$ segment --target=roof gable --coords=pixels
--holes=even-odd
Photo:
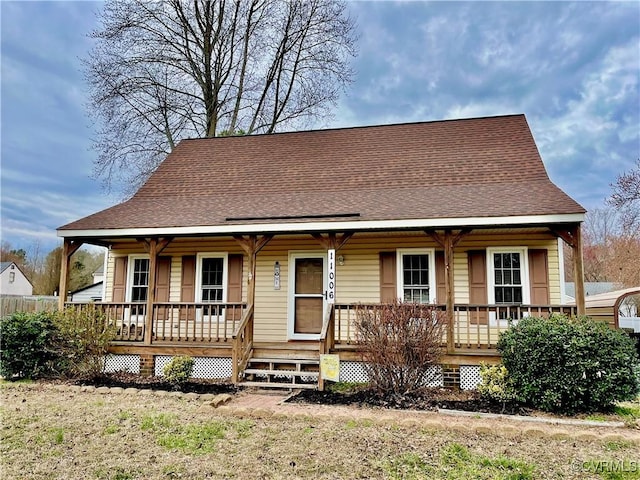
[[[130,200],[119,205],[64,226],[60,230],[179,227],[257,223],[324,221],[349,218],[354,221],[543,215],[584,213],[584,209],[550,182],[524,115],[498,117],[247,136],[186,140],[181,142]]]

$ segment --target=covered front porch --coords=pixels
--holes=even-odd
[[[570,244],[575,252],[573,266],[577,279],[582,278],[580,225],[553,225],[548,227],[535,227],[481,230],[474,236],[471,229],[418,230],[397,232],[315,232],[278,236],[272,233],[203,239],[167,237],[87,239],[65,238],[61,284],[65,285],[71,254],[84,242],[109,245],[112,250],[128,254],[130,275],[134,275],[133,262],[145,254],[148,259],[148,280],[143,301],[117,300],[118,259],[114,259],[111,268],[112,300],[94,303],[114,329],[115,337],[110,350],[117,355],[132,355],[140,357],[140,372],[149,375],[161,373],[158,361],[178,354],[224,361],[225,377],[236,383],[248,382],[260,368],[268,378],[280,378],[283,371],[292,373],[294,386],[324,387],[319,371],[320,354],[338,354],[341,362],[361,363],[355,321],[359,311],[374,310],[398,297],[404,287],[401,283],[390,288],[385,283],[386,260],[393,260],[392,280],[397,283],[396,272],[403,254],[422,255],[431,266],[430,292],[412,288],[421,295],[430,295],[429,302],[441,313],[446,326],[442,341],[445,354],[441,363],[452,367],[498,361],[497,347],[499,336],[514,321],[527,316],[546,316],[556,312],[572,315],[585,313],[579,293],[577,305],[562,305],[546,284],[546,295],[555,301],[537,302],[534,294],[524,302],[478,302],[471,291],[472,255],[478,256],[478,244],[525,243],[525,236],[532,252],[540,252],[538,245],[558,248],[558,236]],[[222,257],[213,250],[225,252],[219,263],[231,275],[232,262],[239,267],[238,292],[231,294],[231,276],[224,297],[212,300],[180,301],[188,286],[190,298],[202,285],[196,286],[194,265],[203,255]],[[296,312],[299,297],[303,312],[319,312],[319,318],[298,328],[291,312]],[[305,269],[312,281],[299,293],[297,287],[300,274],[298,267]],[[60,307],[87,308],[88,304],[66,303]],[[554,260],[556,253],[550,251],[544,258]],[[519,258],[526,261],[527,252],[523,249]],[[193,275],[189,281],[185,273],[190,267]],[[339,264],[343,252],[348,261]],[[531,293],[536,288],[532,276]],[[469,290],[460,294],[461,285]],[[127,285],[129,291],[139,287]]]

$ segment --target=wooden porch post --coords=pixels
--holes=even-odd
[[[150,345],[152,341],[153,317],[153,305],[155,301],[155,288],[157,268],[157,239],[153,238],[148,242],[149,252],[149,274],[147,294],[147,302],[145,320],[144,343],[146,345]]]
[[[447,317],[447,349],[448,353],[453,353],[454,349],[454,322],[455,318],[454,313],[454,270],[453,266],[454,258],[454,254],[453,241],[450,230],[445,230],[444,241],[445,282],[446,307]]]
[[[153,305],[155,302],[155,289],[157,273],[157,257],[165,247],[169,244],[172,239],[168,238],[162,239],[153,238],[143,241],[145,248],[149,254],[149,274],[147,296],[147,300],[145,320],[144,341],[145,346],[152,344],[153,320]]]
[[[455,293],[454,274],[454,248],[464,236],[470,233],[471,229],[461,229],[454,238],[450,229],[446,229],[443,236],[434,231],[425,231],[436,243],[442,247],[444,251],[445,277],[446,314],[447,324],[447,353],[453,353],[455,349],[455,326],[454,297]]]
[[[581,231],[581,224],[579,223],[569,228],[558,228],[550,227],[551,232],[560,238],[572,248],[573,252],[573,268],[575,287],[575,296],[577,311],[578,315],[586,315],[584,284],[583,245]]]
[[[59,290],[59,310],[64,310],[67,295],[70,257],[79,249],[83,242],[78,240],[70,239],[65,238],[63,242],[63,248],[61,262],[61,266]]]
[[[577,313],[579,315],[585,315],[586,311],[584,287],[584,276],[583,253],[583,245],[581,231],[581,226],[579,223],[572,232],[574,237],[573,254],[573,263],[576,299]]]

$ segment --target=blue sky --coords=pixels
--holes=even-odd
[[[631,168],[640,154],[640,2],[355,2],[348,5],[360,28],[359,55],[353,63],[357,78],[338,104],[334,117],[316,127],[339,127],[525,113],[552,181],[590,210],[602,206],[616,175]],[[27,250],[37,243],[46,250],[61,244],[55,233],[56,227],[119,202],[118,194],[103,194],[99,182],[90,178],[95,154],[91,149],[94,127],[85,113],[87,90],[82,76],[80,59],[85,57],[92,44],[86,35],[97,26],[95,14],[100,2],[22,2],[0,1],[1,29],[1,218],[2,240]]]

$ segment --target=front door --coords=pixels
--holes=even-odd
[[[326,255],[321,254],[297,253],[292,253],[290,257],[290,297],[289,320],[289,337],[293,339],[308,339],[313,340],[318,339],[322,329],[325,300],[325,293],[326,273],[325,269],[326,261]]]

